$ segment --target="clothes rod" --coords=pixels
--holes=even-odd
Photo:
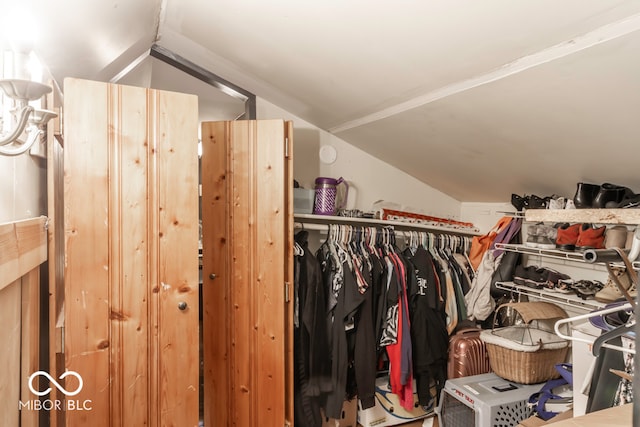
[[[477,229],[469,229],[450,227],[452,226],[414,223],[388,220],[365,218],[333,216],[329,217],[309,214],[294,214],[294,223],[297,228],[305,228],[311,230],[321,230],[328,229],[328,225],[347,225],[361,227],[391,227],[396,234],[402,231],[427,232],[427,233],[451,235],[465,237],[470,237],[481,234]],[[319,225],[321,228],[314,228]]]
[[[410,233],[422,233],[438,235],[452,235],[456,237],[470,239],[471,236],[456,234],[456,233],[443,230],[422,230],[418,229],[414,230],[398,230],[390,226],[386,226],[392,228],[395,235],[399,237],[410,237]],[[294,228],[300,230],[304,230],[319,231],[323,234],[328,234],[329,228],[329,224],[304,223],[296,222],[294,224]],[[382,228],[386,225],[381,224],[377,226],[375,225],[367,225],[337,224],[333,224],[339,226],[341,225],[370,228]]]

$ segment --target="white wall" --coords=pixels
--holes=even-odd
[[[46,214],[46,160],[31,156],[28,152],[19,156],[11,157],[0,155],[0,223],[8,222],[40,216]],[[12,54],[4,51],[0,54],[0,77],[5,78],[17,78],[28,79],[32,77],[26,69],[26,62],[25,55]],[[13,101],[6,99],[0,94],[0,104],[3,109],[13,108]],[[5,126],[11,127],[8,121]]]
[[[46,211],[46,161],[26,154],[15,157],[8,157],[0,155],[0,223],[4,223],[44,215]]]
[[[502,217],[506,215],[505,212],[515,212],[515,208],[509,203],[489,203],[463,202],[461,205],[461,217],[463,221],[472,222],[480,231],[483,234],[489,231],[498,221]]]
[[[456,200],[357,148],[274,105],[263,99],[257,98],[257,119],[283,119],[292,121],[294,128],[294,178],[305,188],[313,188],[316,177],[322,176],[336,178],[343,177],[349,182],[350,190],[347,208],[370,211],[374,202],[381,200],[398,204],[403,209],[451,219],[460,219],[460,202]],[[325,164],[320,161],[319,150],[322,145],[329,145],[336,149],[338,159],[332,164]]]

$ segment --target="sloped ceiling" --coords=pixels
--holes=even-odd
[[[638,173],[640,92],[640,0],[532,0],[515,2],[511,0],[405,1],[343,1],[305,2],[290,0],[259,1],[157,0],[88,2],[63,0],[21,2],[32,7],[43,36],[34,46],[58,81],[70,76],[109,81],[157,43],[360,148],[461,201],[505,202],[512,192],[573,196],[577,182],[615,182],[640,192],[640,177]],[[155,77],[162,81],[160,66],[151,64]]]

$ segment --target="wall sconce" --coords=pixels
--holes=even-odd
[[[5,95],[15,100],[15,107],[12,111],[12,114],[15,118],[15,128],[9,131],[5,134],[0,134],[0,154],[8,156],[14,156],[19,155],[27,151],[44,132],[43,128],[50,119],[57,117],[57,113],[48,110],[36,109],[28,104],[31,101],[37,100],[46,94],[52,91],[52,88],[44,84],[28,80],[10,79],[0,79],[0,87]],[[21,139],[21,137],[26,130],[26,139]]]

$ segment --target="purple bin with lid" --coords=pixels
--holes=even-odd
[[[313,213],[319,215],[336,215],[337,209],[341,209],[345,207],[347,199],[349,186],[347,182],[341,177],[337,179],[325,177],[318,177],[315,181],[315,197]],[[346,189],[344,197],[341,204],[337,206],[337,185],[344,184]]]

